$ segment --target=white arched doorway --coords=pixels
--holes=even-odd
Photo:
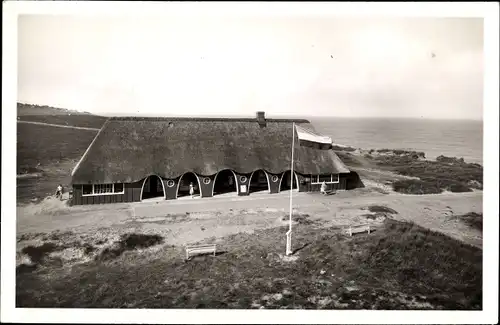
[[[150,175],[144,179],[141,189],[141,193],[140,195],[141,201],[149,199],[156,199],[161,198],[166,199],[166,193],[164,184],[162,178],[157,175]]]
[[[290,190],[291,175],[291,171],[289,170],[285,172],[282,175],[279,186],[279,191],[285,191]],[[294,175],[292,187],[293,190],[298,191],[298,188],[299,182],[297,174],[294,171]]]
[[[250,175],[249,186],[249,194],[253,193],[254,192],[259,192],[268,191],[268,193],[271,193],[271,190],[269,176],[266,171],[265,171],[261,169],[255,171]]]
[[[239,193],[237,183],[237,177],[233,170],[225,169],[220,171],[215,175],[212,188],[212,196],[220,194],[224,194],[234,192]]]
[[[176,198],[187,196],[190,196],[189,191],[189,185],[193,183],[194,189],[194,197],[202,197],[201,187],[199,177],[193,172],[185,172],[179,179],[177,186],[176,194]]]

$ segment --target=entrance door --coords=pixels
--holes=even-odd
[[[152,176],[147,177],[144,183],[142,191],[142,195],[141,200],[153,198],[158,198],[165,197],[162,181],[159,177],[155,175],[150,175]]]

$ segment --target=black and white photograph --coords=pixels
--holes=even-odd
[[[170,2],[5,1],[4,5],[2,135],[2,321],[80,322],[217,323],[237,322],[394,323],[498,323],[498,3],[465,3],[463,11],[451,4],[413,3],[352,3],[352,8],[336,3]],[[458,317],[453,312],[471,312]]]

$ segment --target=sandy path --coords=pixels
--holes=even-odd
[[[287,216],[289,207],[289,197],[287,193],[271,194],[259,194],[249,197],[221,197],[202,199],[183,199],[172,201],[150,202],[64,208],[59,201],[46,200],[42,204],[17,207],[17,233],[50,232],[56,230],[65,231],[69,230],[79,233],[94,233],[103,231],[118,232],[135,231],[161,233],[165,238],[167,244],[183,244],[197,241],[212,237],[220,237],[241,232],[252,232],[257,229],[287,225],[281,218]],[[482,192],[427,195],[376,194],[358,195],[350,191],[327,197],[318,194],[294,193],[293,206],[297,211],[308,214],[315,219],[320,219],[329,225],[337,225],[341,226],[368,222],[362,215],[368,212],[361,209],[371,205],[383,205],[398,211],[397,219],[410,220],[422,226],[445,233],[453,237],[481,247],[482,243],[482,233],[470,228],[455,220],[449,220],[449,216],[473,212],[482,213]]]

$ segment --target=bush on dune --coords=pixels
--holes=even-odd
[[[450,157],[446,157],[446,156],[441,155],[436,158],[436,161],[449,164],[457,164],[461,165],[462,164],[466,164],[463,158]]]
[[[462,215],[456,216],[457,219],[462,221],[469,226],[477,230],[482,231],[483,229],[483,215],[481,212],[480,214],[473,212],[472,212]]]
[[[96,255],[95,259],[100,261],[111,260],[116,258],[120,256],[126,251],[130,251],[136,249],[145,248],[149,247],[163,243],[164,239],[162,236],[156,235],[140,234],[132,233],[130,234],[125,234],[121,236],[119,241],[115,243],[112,247],[108,247],[103,250],[99,255]]]
[[[463,192],[472,192],[472,189],[465,185],[460,183],[457,183],[449,185],[448,190],[452,192],[458,193]]]
[[[344,151],[351,152],[356,151],[356,148],[350,147],[351,146],[346,146],[332,145],[332,149],[336,151]]]
[[[419,180],[399,180],[393,183],[393,189],[397,192],[408,194],[435,194],[442,193],[443,190],[437,186],[436,182],[431,182]]]
[[[474,163],[466,163],[463,158],[439,156],[435,161],[423,160],[419,159],[426,155],[422,153],[400,150],[392,150],[393,154],[373,156],[372,162],[380,168],[391,171],[404,176],[419,178],[415,180],[399,180],[393,183],[394,190],[401,193],[410,194],[431,194],[440,193],[445,190],[453,192],[470,192],[473,188],[478,189],[482,188],[483,169],[481,165]],[[381,149],[377,152],[392,152],[388,149]]]
[[[393,209],[390,208],[385,206],[375,205],[373,205],[368,207],[368,210],[373,213],[382,213],[397,214],[398,212]]]
[[[405,165],[413,163],[417,160],[413,157],[408,155],[385,155],[381,156],[375,156],[374,159],[375,164],[381,167],[387,166],[396,166]]]
[[[423,152],[419,152],[410,150],[398,149],[389,149],[383,148],[385,149],[372,149],[368,152],[371,154],[374,153],[391,154],[397,156],[409,156],[415,158],[413,159],[425,158],[425,153]]]

